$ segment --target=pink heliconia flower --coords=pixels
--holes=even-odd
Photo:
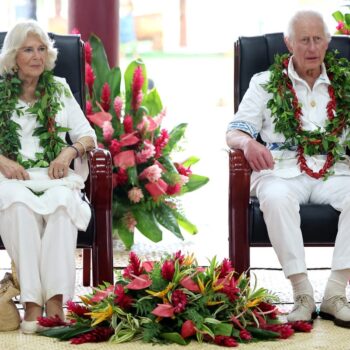
[[[174,307],[170,304],[158,304],[158,305],[151,313],[159,317],[173,317],[174,315]]]
[[[135,203],[139,203],[144,196],[141,189],[137,187],[133,187],[132,189],[128,191],[128,197],[131,202]]]
[[[103,129],[103,125],[106,121],[110,122],[112,120],[112,116],[110,113],[104,112],[99,112],[92,114],[88,114],[87,117],[89,121],[98,126]]]
[[[136,153],[136,160],[137,164],[145,163],[146,161],[155,155],[155,148],[153,144],[148,140],[145,140],[143,144],[144,148],[139,152]]]
[[[143,170],[139,176],[140,179],[146,179],[150,182],[152,183],[156,182],[161,178],[162,170],[158,165],[154,164],[154,165],[148,167]]]
[[[106,82],[105,82],[102,88],[101,95],[101,105],[104,111],[108,112],[110,108],[111,102],[111,97],[110,99],[111,93],[111,92],[109,84]]]
[[[124,129],[125,133],[132,133],[134,131],[133,128],[133,120],[131,116],[130,115],[126,115],[123,122]]]
[[[142,88],[144,81],[143,73],[142,71],[142,67],[138,66],[135,70],[134,72],[131,90],[132,90],[132,99],[131,103],[132,109],[135,113],[138,109],[142,101]]]
[[[110,142],[112,139],[114,131],[114,129],[111,122],[109,121],[105,121],[102,126],[103,134],[103,136],[106,142]]]
[[[89,115],[93,113],[92,106],[92,105],[91,101],[87,100],[86,103],[86,114]]]
[[[115,166],[124,169],[126,169],[135,165],[135,154],[133,150],[127,150],[119,153],[113,157],[113,161]]]
[[[71,31],[71,34],[80,34],[80,30],[78,28],[74,27]]]
[[[153,117],[154,122],[156,123],[158,127],[160,126],[163,120],[163,119],[166,115],[166,108],[164,108],[157,116]]]
[[[135,218],[131,212],[127,212],[123,217],[123,220],[125,225],[130,232],[134,232],[134,230],[137,224],[137,222]]]
[[[166,194],[167,188],[168,186],[166,182],[161,179],[160,179],[156,182],[152,183],[148,183],[144,186],[151,195],[154,201],[157,201],[159,197]]]
[[[116,96],[114,100],[114,108],[117,118],[119,119],[121,118],[121,114],[123,105],[123,101],[121,97],[120,96]]]
[[[336,27],[337,30],[342,30],[344,27],[344,22],[342,21],[338,21],[338,25]]]
[[[96,76],[95,78],[94,72],[90,64],[86,64],[85,67],[85,81],[88,87],[90,97],[92,97],[93,93],[93,87],[94,83]]]
[[[92,48],[88,40],[87,43],[86,41],[84,46],[85,56],[85,62],[90,65],[91,65],[92,59]]]

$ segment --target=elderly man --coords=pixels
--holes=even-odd
[[[349,72],[350,63],[340,60],[332,53],[326,53],[330,39],[330,35],[321,15],[313,11],[300,11],[293,16],[289,24],[284,40],[291,54],[277,57],[275,63],[269,71],[260,73],[254,76],[238,110],[228,128],[227,135],[227,143],[231,148],[242,149],[252,169],[251,191],[258,197],[268,231],[269,237],[281,264],[286,277],[291,281],[294,299],[294,307],[288,316],[288,321],[303,320],[309,321],[317,316],[312,287],[307,274],[299,211],[300,204],[308,202],[330,204],[340,212],[337,238],[335,244],[331,273],[327,283],[320,309],[320,317],[333,320],[336,325],[350,328],[350,308],[347,302],[345,290],[350,276],[350,178],[349,157],[344,154],[349,140],[350,110],[350,97],[347,91],[350,83]],[[266,145],[255,141],[258,133]]]

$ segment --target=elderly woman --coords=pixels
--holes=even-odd
[[[25,309],[24,319],[21,324],[21,328],[24,333],[34,333],[38,327],[36,319],[43,314],[44,307],[47,317],[58,315],[63,320],[63,303],[73,296],[75,283],[75,252],[78,229],[85,230],[89,222],[91,214],[88,204],[82,200],[81,192],[87,175],[86,152],[94,148],[96,141],[96,136],[71,92],[65,80],[54,76],[52,72],[57,56],[57,52],[47,34],[34,20],[19,23],[6,35],[0,58],[0,150],[0,207],[1,237],[9,255],[16,265],[21,289],[21,301]],[[68,146],[64,140],[67,132],[73,144]],[[76,166],[76,171],[70,170],[70,164],[75,159]]]

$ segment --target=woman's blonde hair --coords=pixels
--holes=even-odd
[[[26,20],[18,23],[6,34],[0,56],[0,75],[3,75],[7,73],[13,74],[15,70],[16,64],[16,58],[18,50],[30,34],[37,36],[47,48],[48,56],[45,65],[45,70],[51,70],[55,67],[55,63],[57,56],[57,50],[54,46],[54,41],[50,39],[48,35],[35,20]]]

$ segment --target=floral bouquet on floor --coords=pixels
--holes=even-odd
[[[240,343],[252,342],[260,340],[287,338],[297,331],[309,332],[313,326],[306,322],[282,323],[278,319],[278,310],[271,302],[277,299],[265,289],[252,286],[246,274],[237,276],[229,260],[225,259],[219,264],[215,258],[209,262],[209,267],[200,267],[192,255],[184,256],[180,252],[156,262],[142,261],[131,251],[129,264],[123,271],[118,273],[115,285],[106,284],[94,289],[91,294],[80,296],[82,304],[67,302],[69,324],[55,319],[40,318],[39,323],[44,327],[60,325],[64,327],[45,330],[39,334],[69,341],[74,344],[89,342],[109,341],[115,343],[137,340],[154,343],[174,343],[185,345],[192,339],[202,342],[209,342],[233,348]]]
[[[208,177],[193,174],[191,168],[199,159],[195,157],[190,157],[180,162],[174,162],[171,155],[184,135],[187,124],[182,123],[169,132],[160,126],[166,114],[156,88],[149,90],[145,64],[140,60],[132,61],[124,73],[125,92],[121,93],[121,74],[119,68],[110,69],[103,46],[99,38],[92,34],[85,48],[86,68],[87,102],[86,111],[88,119],[94,125],[100,147],[109,149],[113,160],[113,197],[114,227],[128,250],[133,244],[135,227],[150,240],[158,243],[162,238],[161,226],[183,240],[180,227],[193,234],[197,232],[197,228],[186,217],[182,209],[179,197],[188,192],[194,191],[208,182]]]

